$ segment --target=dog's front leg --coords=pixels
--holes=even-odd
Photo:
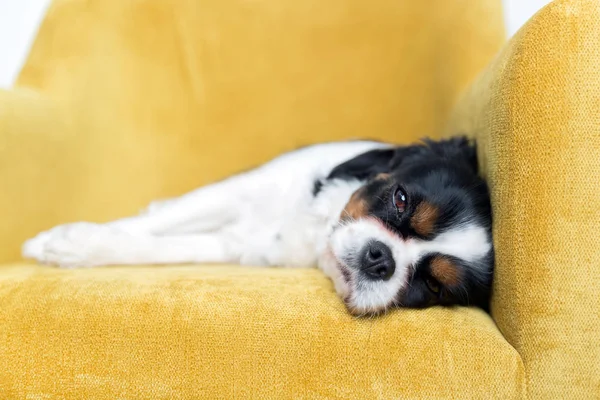
[[[76,223],[57,227],[51,230],[42,249],[32,257],[45,264],[50,264],[68,268],[79,267],[90,267],[106,265],[166,264],[208,262],[232,262],[238,259],[238,255],[230,242],[218,234],[209,234],[174,236],[157,236],[142,234],[133,234],[104,225],[85,223]]]
[[[163,202],[151,204],[146,211],[140,215],[111,222],[110,226],[134,233],[145,233],[157,235],[175,235],[210,232],[236,221],[239,217],[244,205],[253,203],[253,197],[256,187],[268,182],[269,176],[259,169],[237,175],[222,181],[195,190],[177,198],[169,199]]]
[[[225,255],[213,239],[217,233],[213,231],[235,222],[239,217],[240,209],[239,205],[252,203],[253,188],[265,181],[266,176],[257,169],[196,190],[167,202],[140,215],[118,220],[104,224],[82,222],[62,225],[41,233],[23,244],[23,257],[35,259],[45,263],[102,265],[110,260],[119,263],[149,263],[206,262],[228,262],[232,257],[229,253]],[[207,249],[214,245],[215,252],[192,253],[187,250],[181,251],[175,257],[163,257],[166,251],[153,250],[147,243],[152,243],[164,250],[171,244],[181,250],[184,243]],[[86,263],[77,261],[85,249],[93,249],[94,257],[85,255]],[[171,242],[165,241],[158,242],[151,237],[170,237],[187,238]],[[73,261],[66,254],[62,263],[60,254],[78,253]],[[148,253],[137,258],[130,256],[134,251]],[[102,252],[109,254],[107,260],[103,259]],[[115,254],[126,254],[121,258],[116,258]],[[123,250],[129,244],[133,250]],[[70,248],[80,246],[81,251]],[[202,240],[193,241],[191,237]],[[111,252],[113,245],[117,250]],[[66,246],[67,242],[75,244]]]

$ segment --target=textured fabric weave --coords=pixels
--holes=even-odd
[[[465,131],[478,137],[484,168],[491,184],[497,265],[494,287],[493,316],[502,332],[521,354],[527,371],[528,398],[537,399],[600,399],[600,240],[598,236],[600,211],[600,3],[592,0],[568,0],[554,2],[537,14],[512,40],[470,88],[455,111],[447,132]]]
[[[348,314],[334,292],[330,281],[317,269],[273,269],[233,267],[109,268],[68,271],[24,265],[0,266],[0,398],[5,399],[246,399],[382,399],[403,398],[414,399],[521,398],[523,371],[519,355],[504,339],[489,316],[478,310],[465,308],[398,311],[379,319],[356,319]]]

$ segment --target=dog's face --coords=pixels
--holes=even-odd
[[[493,252],[491,234],[491,213],[487,186],[477,173],[473,147],[466,141],[451,140],[398,149],[390,163],[389,171],[377,174],[353,194],[341,215],[339,224],[330,236],[329,250],[339,272],[336,285],[348,308],[354,315],[378,313],[395,306],[422,308],[435,305],[477,305],[485,308],[488,301],[493,264]]]

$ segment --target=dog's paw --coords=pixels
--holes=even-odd
[[[43,256],[45,244],[52,236],[57,229],[62,227],[59,226],[51,230],[43,232],[25,242],[22,247],[22,254],[24,258],[35,259],[40,261]]]
[[[90,267],[104,264],[103,252],[107,251],[122,232],[115,232],[114,228],[103,225],[82,222],[72,224],[62,225],[42,233],[24,243],[22,251],[24,257],[34,259],[44,264],[49,264],[67,268],[84,267]]]

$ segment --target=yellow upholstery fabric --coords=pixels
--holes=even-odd
[[[402,142],[425,135],[438,135],[460,91],[489,61],[504,41],[500,1],[438,0],[425,3],[412,1],[314,0],[56,0],[50,8],[18,81],[19,92],[0,93],[0,182],[4,195],[0,197],[0,261],[18,261],[20,244],[35,233],[60,223],[78,220],[104,221],[136,213],[156,198],[174,196],[261,163],[285,151],[311,143],[347,138],[375,138]]]
[[[600,3],[593,0],[554,1],[529,21],[464,95],[448,127],[448,132],[465,131],[478,137],[485,172],[490,181],[495,222],[494,227],[497,266],[494,285],[493,316],[503,334],[522,356],[527,373],[528,397],[535,399],[600,399],[600,241],[598,237],[598,224],[600,220],[600,38]]]
[[[520,357],[502,336],[489,316],[475,309],[462,308],[452,309],[407,310],[376,319],[356,319],[348,314],[334,292],[330,282],[319,270],[244,268],[234,266],[107,268],[72,271],[19,264],[0,268],[0,391],[2,399],[236,399],[240,398],[293,399],[489,398],[510,399],[521,398],[523,371]]]

